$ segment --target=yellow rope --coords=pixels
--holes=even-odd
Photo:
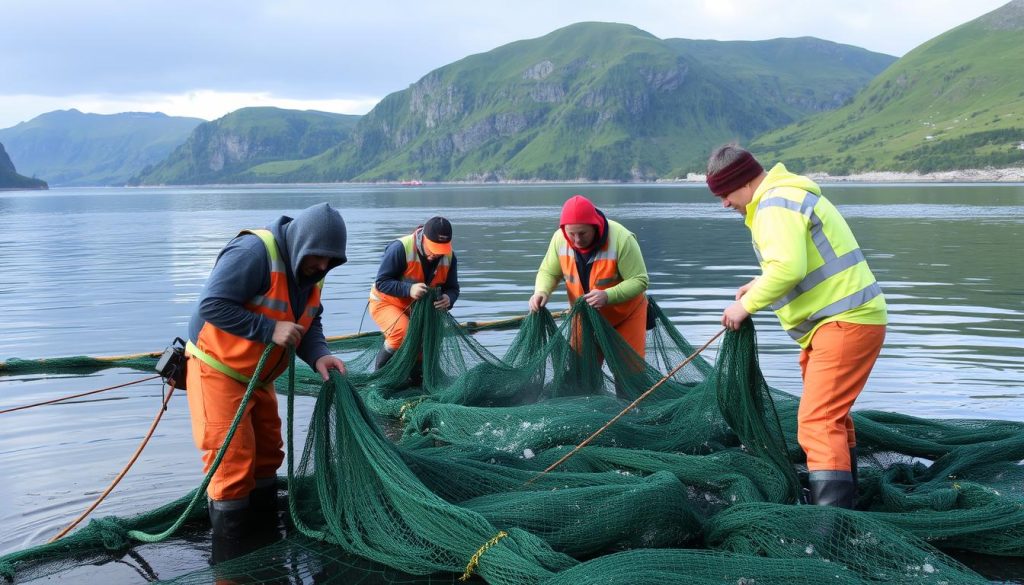
[[[477,567],[478,566],[480,557],[490,548],[503,538],[509,535],[504,531],[499,531],[496,536],[491,539],[482,546],[478,550],[471,558],[464,573],[459,580],[462,581],[468,581]]]

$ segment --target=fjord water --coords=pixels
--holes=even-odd
[[[376,328],[368,317],[360,321],[384,245],[438,212],[452,219],[463,293],[452,313],[461,321],[496,319],[524,315],[537,267],[557,222],[561,202],[574,193],[587,194],[606,214],[637,233],[651,278],[651,293],[691,343],[702,344],[720,328],[719,316],[739,286],[758,273],[747,230],[736,213],[721,208],[701,185],[545,185],[385,186],[282,186],[144,189],[83,189],[0,193],[0,361],[76,355],[118,355],[161,350],[174,336],[185,336],[187,320],[219,249],[242,228],[263,226],[277,217],[326,200],[341,211],[348,225],[348,263],[329,274],[325,290],[325,331],[332,336]],[[927,418],[1024,418],[1024,185],[923,185],[837,185],[824,188],[851,225],[888,299],[891,323],[883,353],[856,408],[888,410]],[[0,554],[47,540],[97,496],[130,457],[160,405],[161,386],[150,382],[74,401],[0,415],[0,527]],[[192,444],[185,396],[176,395],[139,463],[94,515],[128,515],[151,509],[186,493],[201,479],[199,458]],[[41,375],[0,377],[0,410],[139,379],[140,371],[112,370],[83,376]],[[770,385],[797,395],[800,390],[797,350],[770,313],[756,316],[761,366]],[[480,340],[500,355],[512,333],[480,333]],[[307,420],[312,401],[299,400],[299,427]],[[550,303],[553,310],[566,306],[561,292]]]

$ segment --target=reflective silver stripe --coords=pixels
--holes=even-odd
[[[443,255],[438,263],[438,267],[445,266],[450,266],[451,263],[450,258],[448,255]]]
[[[817,250],[826,263],[831,260],[836,258],[836,254],[831,244],[823,231],[823,226],[821,220],[813,210],[820,198],[812,193],[806,191],[804,199],[799,203],[782,197],[772,197],[761,201],[758,205],[758,210],[770,207],[782,207],[799,213],[807,217],[810,224],[810,234]]]
[[[777,312],[802,294],[810,290],[828,278],[837,274],[866,260],[861,250],[857,248],[824,264],[806,275],[791,291],[770,307]]]
[[[288,304],[283,301],[269,298],[263,295],[259,295],[250,299],[250,303],[259,306],[265,307],[272,310],[280,312],[286,312],[288,309]]]
[[[569,246],[568,245],[564,245],[559,247],[558,251],[558,255],[561,256],[571,256],[571,250]]]
[[[876,281],[866,287],[848,296],[838,300],[811,315],[803,322],[786,331],[793,339],[798,340],[812,330],[818,323],[824,319],[861,306],[882,293],[880,287]]]
[[[275,260],[273,258],[270,262],[270,268],[272,272],[276,272],[281,273],[285,272],[285,266],[283,261],[279,259]]]
[[[319,306],[311,306],[313,307],[308,307],[306,310],[306,315],[310,317],[310,318],[314,318],[316,317]]]
[[[370,297],[371,300],[379,302],[383,300],[378,296],[374,290],[371,290]]]
[[[809,479],[812,481],[840,481],[853,482],[853,476],[851,471],[835,470],[815,470],[809,472]],[[851,463],[856,466],[856,461]]]
[[[618,283],[619,279],[615,277],[607,278],[598,279],[595,284],[595,287],[600,287],[608,285]]]
[[[566,274],[568,275],[564,275],[564,278],[567,283],[573,283],[577,282],[577,278],[575,274]]]

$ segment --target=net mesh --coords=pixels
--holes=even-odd
[[[289,469],[280,486],[287,498],[286,533],[237,558],[209,567],[180,563],[174,582],[204,583],[219,579],[256,583],[288,580],[346,583],[374,575],[368,582],[450,582],[462,575],[492,583],[983,583],[987,580],[939,549],[1020,558],[1024,551],[1024,424],[986,420],[929,420],[878,411],[854,411],[859,447],[859,498],[856,512],[801,504],[807,470],[795,438],[798,398],[769,387],[760,373],[752,324],[723,336],[714,364],[700,357],[684,367],[590,443],[551,472],[542,473],[696,350],[652,302],[656,326],[649,332],[646,359],[640,358],[590,306],[577,304],[558,322],[545,310],[514,322],[519,329],[503,355],[494,355],[472,333],[510,323],[459,325],[449,314],[432,309],[430,297],[413,305],[406,342],[381,371],[371,371],[382,337],[370,334],[330,342],[350,371],[325,383],[304,365],[290,370],[289,395]],[[0,557],[0,574],[22,582],[76,571],[154,545],[132,543],[127,531],[160,532],[184,511],[192,494],[139,517],[98,519],[57,542]],[[69,372],[108,367],[152,368],[155,356],[100,361],[94,358],[7,362],[3,373]],[[304,445],[292,444],[294,395],[317,399]],[[177,539],[206,538],[204,513],[196,510]]]

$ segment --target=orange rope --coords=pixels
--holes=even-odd
[[[111,386],[95,390],[42,402],[15,407],[3,410],[0,410],[0,414],[3,414],[29,408],[63,401],[90,395],[110,390],[124,387],[152,380],[161,377],[156,375],[129,382]]]
[[[105,498],[117,485],[133,465],[138,458],[152,436],[166,409],[175,388],[172,379],[168,384],[169,390],[161,406],[146,435],[127,464],[118,475],[97,500],[76,519],[47,542],[51,543],[63,537],[89,515]]]

